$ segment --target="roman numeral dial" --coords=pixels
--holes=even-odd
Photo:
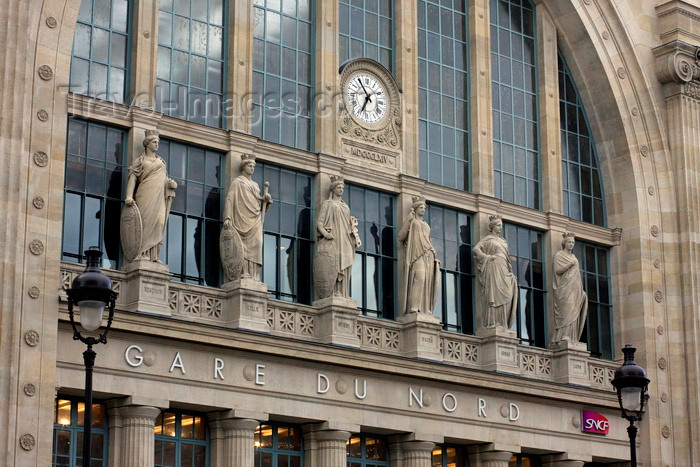
[[[351,111],[355,117],[364,122],[370,124],[376,124],[381,122],[387,115],[388,103],[388,95],[383,85],[377,78],[370,74],[362,72],[352,74],[347,82],[346,89],[346,95]]]

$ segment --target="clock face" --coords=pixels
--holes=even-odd
[[[352,74],[346,85],[346,96],[352,112],[357,118],[363,122],[370,124],[375,124],[380,122],[386,117],[388,105],[388,96],[382,83],[372,75],[364,72]]]

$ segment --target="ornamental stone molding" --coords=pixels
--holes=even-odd
[[[37,117],[40,121],[45,122],[48,120],[49,116],[48,112],[46,110],[42,109],[41,109],[37,111]]]
[[[41,79],[48,81],[52,79],[53,77],[53,72],[52,68],[48,65],[43,65],[38,68],[38,73]]]
[[[658,80],[663,84],[674,83],[683,85],[681,92],[691,97],[700,98],[700,48],[678,40],[675,40],[653,49],[656,58],[656,72]]]
[[[39,167],[45,167],[48,163],[48,154],[42,151],[36,151],[33,155],[33,160],[35,164]]]
[[[42,241],[37,239],[33,239],[29,244],[29,249],[32,254],[37,255],[41,255],[44,251],[44,245]]]
[[[52,29],[56,27],[58,23],[57,24],[57,20],[54,17],[50,16],[46,18],[46,22],[45,20],[47,26]]]
[[[30,451],[35,448],[36,442],[36,441],[33,435],[26,433],[27,434],[23,434],[20,438],[20,446],[26,451]]]
[[[45,202],[43,198],[38,196],[33,199],[33,206],[37,209],[43,209],[45,205]]]
[[[29,296],[34,299],[38,298],[40,295],[40,290],[37,286],[33,286],[29,288],[28,293]]]
[[[27,345],[31,347],[35,347],[39,344],[40,336],[38,332],[34,330],[28,330],[24,335],[24,339]]]
[[[36,387],[35,385],[31,383],[27,383],[24,387],[24,392],[27,396],[31,397],[35,395],[36,393]]]

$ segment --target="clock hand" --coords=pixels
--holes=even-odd
[[[359,77],[357,78],[358,82],[360,82],[362,88],[366,96],[369,96],[369,94],[365,88],[360,78]]]
[[[361,111],[364,111],[366,107],[366,106],[370,101],[371,103],[371,96],[368,94],[365,99],[365,101],[362,107]]]

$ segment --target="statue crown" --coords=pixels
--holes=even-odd
[[[497,215],[490,215],[489,218],[489,222],[495,222],[502,219],[501,215],[495,214]]]
[[[256,158],[254,154],[248,154],[246,153],[241,155],[241,163],[254,162],[255,162]]]
[[[575,233],[571,232],[566,232],[562,234],[563,239],[566,240],[569,238],[575,238]]]
[[[418,205],[425,204],[425,198],[419,195],[413,195],[412,198],[412,204],[413,208],[416,208]]]
[[[146,139],[159,138],[159,134],[158,130],[145,130],[145,137]]]
[[[344,177],[336,175],[331,175],[330,178],[331,183],[330,184],[330,189],[333,190],[336,186],[340,184],[344,184]]]

